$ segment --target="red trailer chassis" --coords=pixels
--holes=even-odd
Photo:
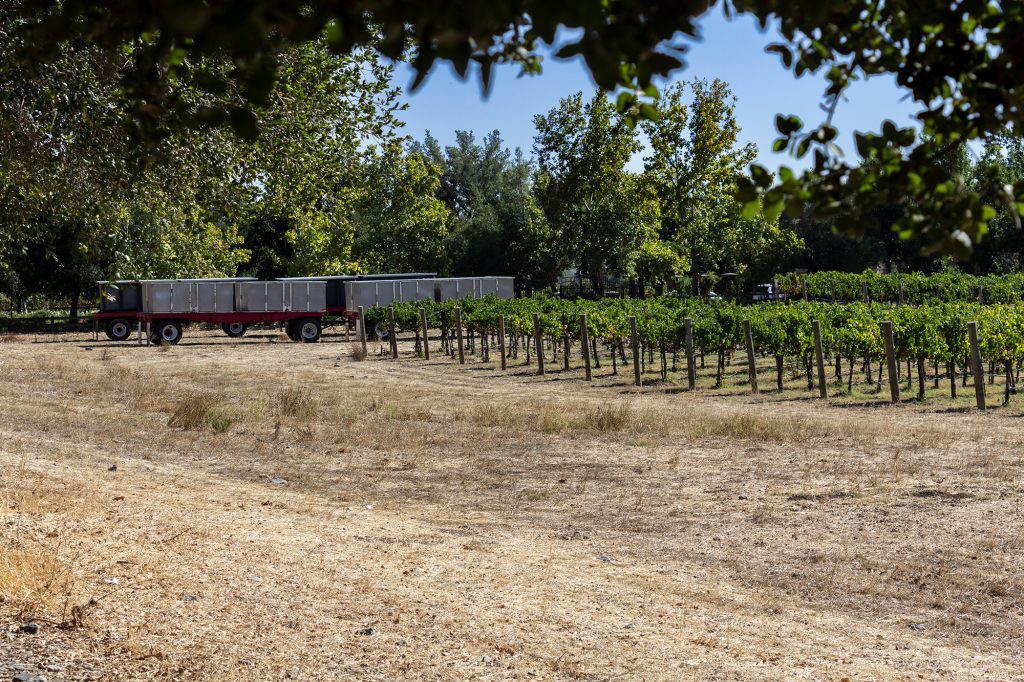
[[[350,320],[357,319],[359,314],[344,310],[338,312],[326,311],[308,311],[228,312],[224,313],[190,312],[145,313],[138,311],[116,311],[98,312],[93,316],[98,328],[102,327],[109,339],[120,341],[127,340],[135,330],[146,330],[148,340],[155,343],[177,344],[182,337],[182,324],[193,322],[219,324],[227,335],[235,338],[243,336],[249,325],[263,323],[284,323],[289,337],[296,342],[317,342],[320,338],[324,317],[330,315],[344,316]]]

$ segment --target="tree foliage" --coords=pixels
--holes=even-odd
[[[509,274],[525,279],[551,279],[557,272],[548,277],[544,265],[551,260],[552,241],[546,238],[546,224],[533,193],[531,180],[532,166],[519,149],[512,151],[504,147],[498,130],[494,130],[478,143],[472,132],[456,131],[455,143],[444,148],[430,135],[414,147],[443,169],[438,195],[451,212],[452,220],[445,246],[450,271],[465,275]]]
[[[735,97],[723,81],[696,80],[669,87],[658,104],[657,117],[641,124],[650,142],[651,153],[645,160],[645,177],[657,191],[662,222],[661,235],[675,242],[695,281],[699,281],[702,274],[727,271],[742,274],[761,260],[776,262],[801,245],[791,232],[780,230],[776,219],[759,215],[742,215],[733,197],[737,188],[737,180],[758,153],[755,145],[740,143],[740,129],[735,117]]]
[[[711,4],[706,0],[683,0],[673,3],[509,0],[466,6],[437,0],[407,4],[369,0],[350,3],[285,1],[152,3],[112,2],[101,6],[72,0],[16,0],[8,5],[15,19],[3,33],[19,68],[43,71],[62,58],[63,45],[78,41],[113,56],[132,46],[132,62],[119,79],[120,95],[111,116],[126,119],[137,140],[151,144],[177,125],[231,125],[237,133],[251,140],[259,130],[254,110],[271,101],[280,73],[282,46],[317,40],[323,32],[332,51],[350,55],[373,44],[392,59],[413,48],[413,64],[421,80],[438,59],[449,61],[462,76],[476,63],[486,86],[494,63],[514,62],[530,73],[540,72],[542,52],[565,27],[558,56],[581,55],[597,83],[606,90],[622,89],[618,107],[631,118],[656,118],[654,79],[682,66],[683,38],[699,36],[699,19]],[[797,77],[809,72],[825,74],[827,114],[820,126],[780,113],[775,149],[812,157],[812,167],[800,174],[756,169],[736,195],[751,211],[762,207],[770,219],[782,211],[796,218],[809,206],[816,220],[834,219],[837,229],[856,235],[871,227],[878,205],[907,202],[908,211],[895,222],[901,235],[923,235],[929,250],[966,256],[986,232],[994,215],[981,196],[989,193],[1005,205],[1015,226],[1024,203],[1024,183],[1002,184],[994,174],[979,178],[984,189],[961,185],[938,160],[949,151],[1024,123],[1024,91],[1020,87],[1019,37],[1024,31],[1024,5],[993,0],[848,0],[731,0],[720,4],[728,14],[749,14],[780,31],[782,41],[769,47]],[[831,116],[852,81],[890,74],[918,105],[917,117],[927,138],[920,142],[912,130],[884,121],[876,131],[857,135],[856,152],[864,164],[839,153]],[[192,98],[173,85],[190,80],[215,101]],[[205,59],[223,56],[230,69],[207,72],[201,67]],[[242,102],[216,99],[228,89],[239,93]]]
[[[633,273],[637,254],[644,243],[657,238],[658,208],[653,188],[640,177],[627,171],[626,164],[641,147],[634,130],[615,109],[605,94],[599,91],[586,103],[581,92],[561,100],[559,106],[534,119],[537,129],[534,148],[538,165],[536,191],[542,208],[556,235],[567,263],[578,265],[583,273],[592,278],[599,291],[610,273]]]

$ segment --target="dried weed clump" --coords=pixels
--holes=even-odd
[[[559,406],[552,403],[546,403],[542,408],[539,415],[539,422],[541,430],[547,434],[559,433],[569,428],[571,424],[570,416]]]
[[[668,421],[649,409],[637,407],[626,402],[585,406],[573,419],[573,427],[578,430],[595,431],[606,433],[620,432],[641,436],[663,436],[668,434]]]
[[[481,402],[473,405],[466,411],[460,414],[461,418],[479,426],[513,428],[520,428],[530,423],[532,416],[526,412],[518,405],[508,402]]]
[[[350,352],[350,356],[353,361],[361,362],[365,360],[367,356],[367,352],[361,343],[351,344]]]
[[[741,413],[728,415],[704,414],[696,416],[685,423],[685,428],[692,437],[700,438],[704,437],[732,439],[779,443],[798,441],[813,437],[829,437],[835,435],[838,430],[827,424],[792,416],[782,417],[761,413]]]
[[[287,418],[302,423],[308,423],[313,421],[318,417],[320,409],[319,402],[309,389],[298,387],[287,387],[278,394],[274,403],[275,411],[279,418]]]
[[[19,620],[30,620],[42,613],[60,606],[69,597],[74,585],[74,573],[71,566],[50,553],[23,551],[0,547],[0,601],[12,605]]]
[[[188,430],[196,430],[207,429],[216,433],[226,433],[236,421],[236,417],[227,405],[222,397],[207,393],[191,393],[174,402],[168,422],[168,426]]]

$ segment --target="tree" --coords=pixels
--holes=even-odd
[[[5,258],[9,272],[15,275],[11,280],[13,297],[18,298],[13,282],[17,282],[20,287],[29,291],[60,297],[67,297],[70,301],[70,316],[77,317],[79,313],[79,303],[84,292],[91,292],[109,262],[110,255],[94,248],[90,249],[88,244],[92,239],[87,225],[80,221],[60,221],[54,224],[46,223],[45,218],[41,218],[35,237],[7,253]]]
[[[524,279],[532,279],[538,276],[538,268],[545,260],[545,251],[551,244],[535,237],[544,231],[542,214],[533,195],[531,181],[532,165],[517,148],[514,152],[503,147],[500,133],[495,129],[479,144],[471,132],[456,131],[456,143],[443,149],[431,135],[414,147],[443,169],[438,195],[452,213],[450,231],[445,246],[452,273],[458,275],[511,275]]]
[[[744,274],[754,261],[778,264],[800,243],[791,233],[779,230],[777,223],[756,215],[743,216],[732,198],[736,191],[737,180],[757,154],[755,145],[739,143],[740,129],[734,114],[735,98],[725,83],[717,79],[713,81],[696,80],[668,88],[658,105],[657,120],[643,121],[642,126],[650,141],[651,153],[645,160],[645,176],[657,192],[662,220],[661,235],[678,243],[685,265],[689,267],[695,288],[700,288],[700,278],[707,273],[729,271]],[[688,91],[692,100],[688,105],[684,99]]]
[[[61,239],[73,225],[76,243],[90,253],[104,254],[106,275],[126,277],[173,277],[232,275],[246,258],[238,225],[256,220],[289,228],[279,235],[288,247],[271,269],[278,272],[302,265],[308,251],[328,251],[319,261],[348,267],[355,230],[351,207],[369,142],[394,139],[397,90],[390,86],[391,70],[375,52],[364,50],[340,57],[331,53],[323,37],[287,47],[274,57],[280,66],[273,98],[253,112],[260,136],[249,142],[221,128],[167,127],[146,164],[134,164],[137,153],[117,111],[124,94],[121,84],[145,50],[133,42],[115,57],[94,45],[73,41],[60,47],[60,55],[29,72],[17,69],[21,45],[0,40],[0,129],[17,131],[0,139],[0,260],[10,260],[33,245]],[[166,84],[175,99],[205,111],[228,105],[238,108],[247,101],[229,79],[216,95],[199,86],[232,70],[224,56],[199,56],[182,79]],[[0,9],[0,33],[18,36],[16,17]],[[49,249],[49,253],[70,257],[73,251]],[[75,264],[56,262],[57,269]]]
[[[995,211],[995,216],[989,223],[987,236],[978,246],[972,256],[970,264],[976,274],[989,273],[1003,274],[1024,269],[1022,259],[1021,232],[1011,212],[986,186],[985,179],[993,176],[1003,185],[1011,185],[1024,180],[1024,138],[1011,134],[1004,134],[986,144],[979,159],[964,170],[967,182],[978,190],[983,202]]]
[[[370,160],[364,167],[365,190],[355,209],[357,228],[353,253],[362,268],[370,272],[443,271],[445,267],[444,241],[448,234],[449,210],[436,195],[440,184],[441,168],[417,151],[405,151],[397,141],[378,151],[371,152]]]
[[[542,208],[558,239],[566,263],[574,264],[592,280],[596,291],[601,294],[609,274],[632,274],[636,255],[645,242],[657,236],[658,212],[656,197],[650,185],[624,168],[626,164],[641,147],[634,130],[615,109],[604,93],[599,91],[585,104],[581,93],[562,99],[559,106],[534,119],[537,130],[534,147],[539,165],[535,187]]]

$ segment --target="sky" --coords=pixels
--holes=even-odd
[[[559,99],[581,90],[588,96],[597,89],[581,59],[561,60],[545,57],[542,75],[518,77],[518,66],[495,68],[490,95],[484,99],[479,78],[459,79],[448,64],[436,64],[425,83],[415,92],[409,92],[414,73],[407,64],[399,65],[393,82],[403,88],[403,99],[409,106],[399,117],[405,122],[404,133],[420,141],[428,131],[444,145],[453,143],[455,130],[471,130],[479,140],[493,129],[499,130],[506,145],[531,155],[534,132],[533,117],[557,106]],[[727,21],[717,7],[701,20],[702,39],[690,45],[686,67],[670,76],[668,83],[700,77],[727,81],[737,98],[736,112],[743,142],[754,142],[759,150],[759,162],[773,169],[781,165],[801,168],[806,164],[770,150],[777,135],[774,126],[775,113],[796,114],[805,122],[805,128],[815,127],[826,119],[820,107],[825,86],[823,76],[810,75],[797,79],[783,67],[778,56],[764,52],[764,47],[778,39],[774,31],[763,32],[749,15]],[[878,131],[883,120],[890,119],[902,126],[913,124],[914,105],[890,77],[880,77],[854,84],[847,92],[847,101],[841,102],[832,122],[840,131],[839,146],[854,158],[853,131]],[[630,164],[632,171],[642,168],[642,152]]]

